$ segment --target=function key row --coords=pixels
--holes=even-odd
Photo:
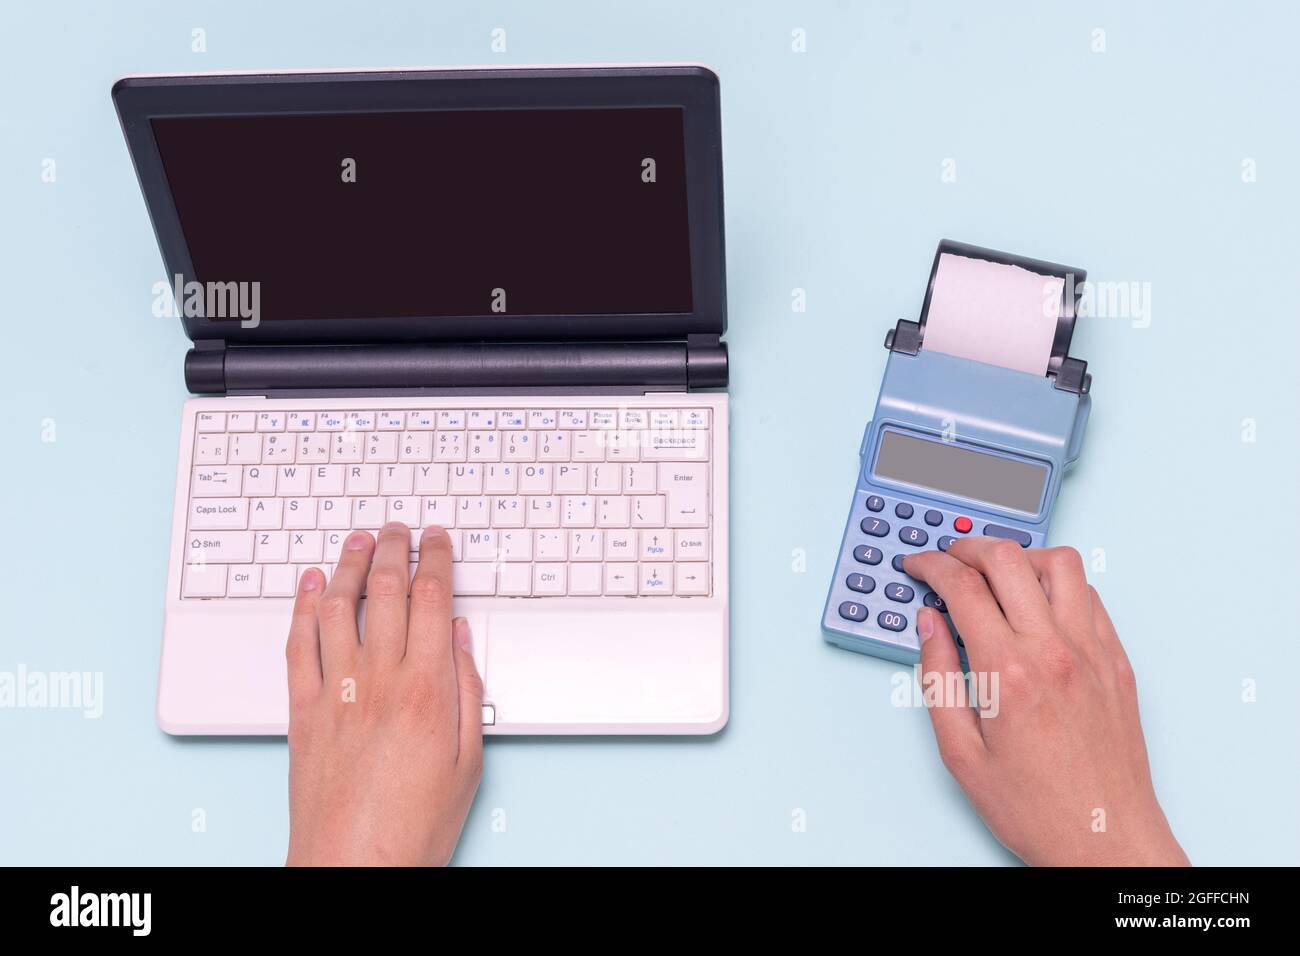
[[[709,428],[709,409],[643,408],[616,409],[536,409],[518,410],[470,409],[395,411],[330,411],[310,412],[278,411],[198,412],[196,426],[198,433],[390,431],[473,430],[702,429]]]

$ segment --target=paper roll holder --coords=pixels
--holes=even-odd
[[[1004,265],[1017,266],[1041,275],[1061,278],[1065,283],[1061,306],[1046,375],[1052,379],[1055,388],[1084,395],[1090,391],[1091,378],[1086,361],[1068,355],[1076,318],[1078,301],[1086,278],[1086,270],[1010,254],[946,239],[940,241],[935,256],[919,321],[899,319],[895,328],[888,331],[884,343],[886,348],[892,351],[916,355],[923,345],[926,321],[940,259],[945,254],[980,259]]]

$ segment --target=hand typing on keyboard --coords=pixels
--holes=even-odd
[[[320,569],[305,570],[300,580],[287,649],[290,701],[290,865],[442,865],[450,859],[478,785],[482,760],[482,685],[470,651],[467,621],[451,618],[451,542],[443,529],[429,526],[419,538],[419,562],[413,579],[408,572],[409,527],[390,523],[379,531],[378,542],[363,530],[347,536],[328,586]],[[364,643],[358,638],[358,603],[364,589],[367,595]]]
[[[936,699],[929,708],[942,759],[987,825],[1005,846],[1031,865],[1187,865],[1188,861],[1165,819],[1154,792],[1140,720],[1133,672],[1112,623],[1095,590],[1088,585],[1078,553],[1069,548],[1025,549],[1013,541],[981,537],[953,541],[947,552],[925,551],[905,557],[906,573],[929,584],[942,597],[965,646],[972,673],[996,699],[980,702],[979,712],[963,700]],[[941,613],[927,606],[918,612],[923,687],[953,687],[952,675],[961,675],[959,653]]]

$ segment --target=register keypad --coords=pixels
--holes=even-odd
[[[904,567],[905,556],[930,548],[946,551],[955,539],[980,531],[969,516],[932,508],[921,508],[907,500],[887,500],[881,495],[869,495],[859,507],[863,508],[857,528],[859,541],[852,542],[852,559],[843,571],[843,585],[853,593],[853,599],[839,604],[839,617],[869,627],[873,624],[885,630],[899,632],[915,625],[915,612],[923,605],[944,613],[948,610],[941,597],[926,585],[907,576]],[[1000,525],[981,523],[982,533],[1013,539],[1027,547],[1031,541],[1029,533]],[[919,518],[918,524],[905,524],[895,530],[882,515],[891,513],[903,522]],[[883,580],[877,582],[882,568],[888,568]]]

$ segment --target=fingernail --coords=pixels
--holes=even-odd
[[[918,631],[919,641],[922,645],[933,635],[934,623],[931,615],[933,612],[927,608],[923,608],[918,615]]]
[[[453,620],[453,635],[457,646],[466,651],[472,650],[470,642],[471,637],[469,624],[467,619],[463,617],[458,617]]]
[[[385,524],[382,530],[389,531],[400,531],[404,532],[409,530],[408,526],[401,522],[393,521]]]
[[[314,568],[305,571],[301,580],[301,586],[304,591],[309,592],[320,590],[324,583],[324,576],[322,572]]]
[[[429,525],[422,530],[422,538],[433,538],[445,534],[444,530],[439,525]]]
[[[369,545],[369,535],[365,532],[358,531],[351,534],[346,541],[344,546],[345,550],[352,551],[366,549]]]

